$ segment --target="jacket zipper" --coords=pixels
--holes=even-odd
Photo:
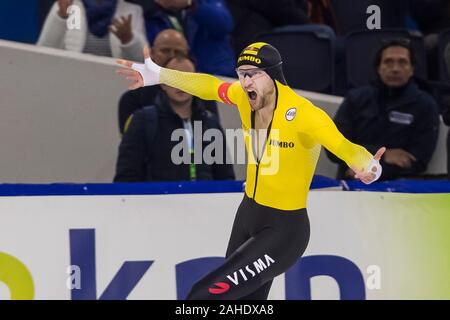
[[[255,156],[254,147],[254,140],[252,137],[252,145],[251,147],[253,155],[256,161],[255,186],[254,184],[253,200],[255,200],[257,184],[258,180],[259,172],[259,165],[265,151],[267,143],[269,139],[271,129],[273,120],[275,115],[275,111],[277,106],[278,100],[278,89],[276,84],[274,80],[274,83],[276,91],[276,95],[275,106],[271,121],[268,127],[268,130],[266,140],[263,147],[261,158],[259,159]],[[251,123],[252,133],[254,132],[255,124],[255,113],[253,110],[251,113]]]
[[[255,184],[254,188],[253,197],[251,198],[255,199],[256,191],[257,184],[258,178],[259,164],[257,161],[256,168]]]

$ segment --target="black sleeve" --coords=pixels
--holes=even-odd
[[[135,90],[131,90],[124,93],[121,97],[119,101],[118,113],[119,127],[120,133],[123,134],[126,121],[134,112],[142,106],[140,103],[140,89]]]
[[[384,163],[383,157],[380,161],[380,163],[382,167],[382,176],[381,174],[380,180],[392,180],[396,179],[400,177],[406,177],[412,175],[412,170],[410,169],[406,169],[399,166],[393,164],[389,164],[385,162]]]
[[[159,86],[148,86],[128,91],[123,94],[120,99],[119,104],[118,111],[119,129],[121,134],[123,134],[126,122],[128,119],[135,111],[140,109],[145,106],[153,105],[155,98],[159,91]]]
[[[419,117],[419,121],[416,126],[408,146],[404,149],[416,157],[417,161],[413,163],[411,168],[403,168],[396,165],[384,163],[383,157],[380,162],[383,168],[381,180],[390,180],[398,178],[398,177],[415,176],[425,171],[435,149],[437,142],[439,127],[439,117],[438,108],[431,96],[429,99],[421,100],[419,103],[426,105],[427,107]]]
[[[419,118],[413,134],[410,141],[407,151],[414,155],[417,159],[410,171],[415,174],[425,171],[435,149],[437,142],[439,130],[439,110],[436,103],[432,97],[428,97],[428,98],[419,102],[426,106],[426,107]]]
[[[334,121],[338,129],[344,136],[352,142],[356,139],[354,131],[355,124],[352,116],[357,108],[354,105],[350,96],[347,96],[339,108],[335,116]],[[369,151],[370,153],[375,154],[381,146],[368,144],[364,144],[358,143]],[[344,162],[333,154],[327,151],[327,154],[331,161],[344,165],[347,167]]]
[[[142,110],[140,110],[134,114],[128,129],[123,136],[119,148],[119,152],[116,167],[116,173],[114,178],[114,182],[136,182],[145,181],[145,158],[146,154],[145,133],[145,115]]]
[[[339,108],[334,118],[334,122],[339,130],[344,136],[346,138],[353,142],[355,138],[355,134],[353,129],[355,126],[352,115],[353,115],[355,109],[352,101],[351,96],[347,96]],[[328,157],[331,161],[339,165],[338,174],[338,179],[344,179],[344,174],[348,167],[347,164],[332,153],[325,149]],[[358,143],[369,151],[370,153],[375,154],[376,152],[381,146],[365,144]]]

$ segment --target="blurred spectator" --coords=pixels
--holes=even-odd
[[[43,27],[37,45],[46,46],[74,51],[138,61],[143,59],[142,51],[146,41],[143,13],[140,6],[128,3],[123,0],[57,0],[50,10]],[[81,12],[79,29],[68,27],[67,23],[69,16],[68,10],[71,5],[78,6]],[[74,16],[73,21],[77,21]]]
[[[337,35],[338,31],[338,26],[336,17],[332,5],[331,0],[307,0],[308,10],[308,15],[310,18],[310,22],[314,24],[328,25],[330,27],[334,30]]]
[[[386,146],[387,149],[382,159],[383,170],[382,179],[392,179],[416,175],[425,171],[436,145],[439,126],[439,109],[433,97],[419,89],[413,78],[414,66],[414,53],[407,40],[392,40],[383,44],[377,54],[375,64],[379,78],[375,84],[351,90],[340,107],[335,118],[335,122],[339,130],[352,141],[364,146],[374,154],[380,146]],[[340,164],[337,178],[344,179],[353,179],[353,172],[329,153],[327,153],[331,160]]]
[[[198,71],[212,74],[228,76],[234,76],[235,63],[234,54],[231,47],[230,33],[233,29],[233,20],[227,8],[222,0],[149,0],[152,5],[148,5],[148,10],[145,12],[147,33],[150,44],[153,44],[155,38],[163,29],[173,28],[183,33],[187,40],[190,47],[190,54],[196,59]]]
[[[446,0],[411,0],[411,13],[413,17],[417,22],[422,33],[426,36],[433,35],[431,34],[437,35],[441,31],[445,29],[450,28],[450,1]]]
[[[219,129],[223,132],[216,116],[205,109],[202,100],[176,89],[161,84],[162,89],[157,96],[154,105],[141,109],[134,113],[129,126],[125,132],[120,146],[114,182],[168,181],[205,180],[219,180],[234,179],[233,165],[225,164],[175,164],[172,158],[172,149],[181,142],[171,140],[171,136],[175,129],[184,129],[191,156],[194,149],[194,125],[194,121],[202,121],[202,136],[205,131],[211,128]],[[188,72],[195,72],[195,68],[192,62],[186,57],[176,56],[169,61],[165,67]],[[202,151],[210,144],[203,141]],[[225,161],[226,144],[224,140],[224,156],[223,163]]]
[[[186,40],[181,33],[173,29],[168,29],[159,33],[156,37],[150,52],[152,60],[160,66],[165,65],[171,59],[176,56],[188,56],[189,47]],[[118,114],[119,118],[119,128],[121,133],[123,133],[126,121],[136,110],[146,106],[153,105],[156,94],[160,91],[160,86],[147,86],[134,90],[130,90],[123,94],[119,102]]]
[[[234,50],[236,54],[242,51],[249,43],[253,42],[254,37],[259,33],[268,32],[274,28],[289,25],[299,25],[309,23],[308,12],[308,6],[306,0],[280,0],[276,1],[272,0],[227,0],[227,3],[235,22],[235,27],[232,34]]]
[[[450,1],[446,0],[411,0],[411,14],[418,24],[420,30],[424,35],[424,40],[427,51],[427,56],[429,73],[430,79],[438,79],[438,72],[439,64],[437,44],[438,44],[439,33],[445,29],[450,28]]]

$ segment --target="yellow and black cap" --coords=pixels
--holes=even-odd
[[[237,67],[244,65],[252,65],[262,69],[273,79],[278,81],[281,83],[286,85],[286,81],[282,69],[282,61],[281,56],[277,49],[271,45],[267,43],[263,42],[258,42],[250,45],[245,48],[240,54],[237,61]]]

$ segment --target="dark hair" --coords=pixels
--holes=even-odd
[[[381,47],[378,50],[376,54],[374,64],[375,68],[378,68],[380,64],[382,59],[382,55],[385,49],[392,47],[402,47],[408,50],[410,59],[411,66],[415,66],[416,62],[416,59],[414,50],[412,46],[411,47],[411,43],[410,39],[406,38],[398,38],[396,39],[384,39],[383,38]]]
[[[180,61],[185,60],[185,59],[190,61],[194,66],[195,69],[196,67],[196,63],[194,58],[188,55],[178,54],[174,56],[170,58],[169,58],[163,66],[163,67],[167,67],[167,66],[171,61],[176,60],[179,62]]]

